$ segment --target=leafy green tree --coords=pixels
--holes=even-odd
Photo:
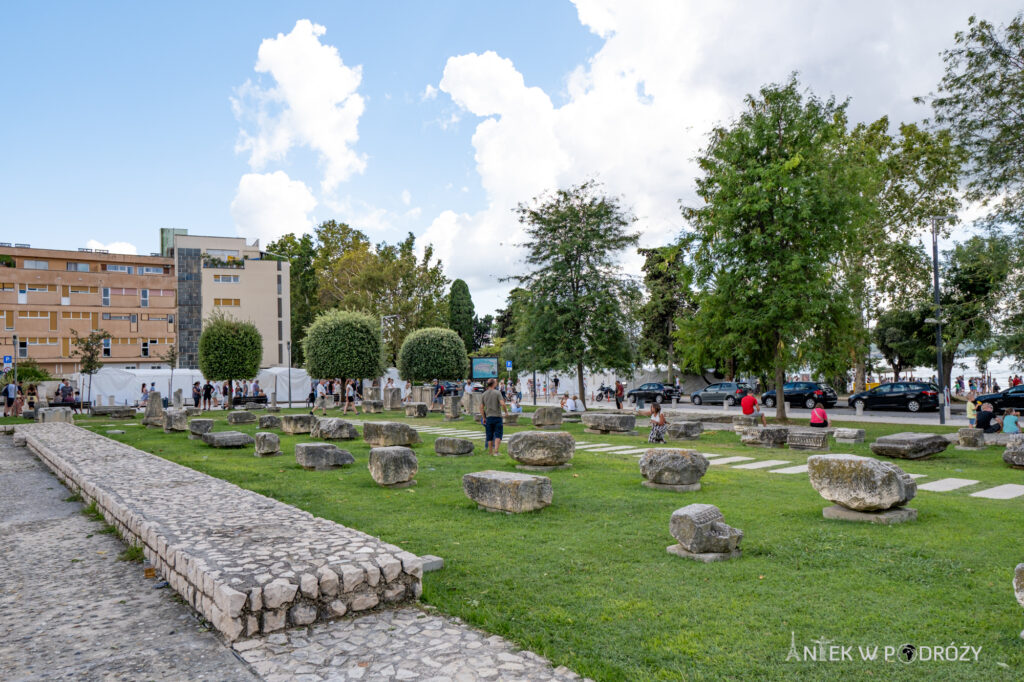
[[[974,16],[969,17],[967,29],[955,34],[955,46],[943,53],[946,71],[938,86],[938,93],[929,97],[937,124],[951,129],[958,145],[968,153],[967,175],[967,199],[981,201],[993,207],[990,220],[1024,227],[1024,109],[1020,106],[1024,98],[1024,15],[1018,14],[1007,24],[1000,26]]]
[[[17,367],[18,371],[18,380],[27,384],[53,380],[53,377],[42,367],[38,363],[35,359],[28,358],[19,359]],[[7,374],[8,378],[13,379],[13,370]]]
[[[480,317],[473,316],[473,348],[478,349],[492,343],[492,333],[494,322],[494,316],[490,314]]]
[[[530,349],[537,370],[576,368],[579,395],[584,401],[583,368],[629,370],[636,354],[630,337],[632,312],[639,297],[637,286],[624,275],[615,258],[620,252],[637,244],[638,235],[627,230],[636,218],[616,198],[603,195],[600,186],[593,180],[538,197],[529,205],[521,203],[515,211],[528,236],[526,262],[530,269],[529,274],[513,278],[526,288],[528,295],[516,334],[517,346]]]
[[[508,339],[514,339],[515,330],[518,325],[518,320],[524,310],[528,297],[528,292],[520,287],[514,287],[506,297],[506,306],[498,311],[494,321],[494,332],[496,336]]]
[[[72,329],[72,356],[80,358],[79,367],[79,372],[89,376],[89,384],[87,401],[91,402],[91,392],[92,376],[102,368],[103,364],[102,359],[103,341],[112,337],[105,331],[94,331],[86,336],[80,336],[77,330]]]
[[[894,380],[898,381],[904,369],[911,369],[918,366],[932,366],[935,360],[934,336],[924,321],[930,314],[928,308],[922,305],[917,307],[891,309],[880,314],[873,330],[873,338],[876,345],[893,370]]]
[[[220,312],[214,312],[204,323],[199,342],[199,369],[205,378],[212,381],[229,381],[233,391],[233,381],[253,379],[258,373],[263,351],[261,334],[252,322],[236,320]]]
[[[747,372],[773,372],[776,388],[781,392],[787,369],[799,365],[812,328],[820,335],[838,309],[846,317],[849,307],[840,286],[836,266],[868,207],[859,166],[851,161],[846,143],[846,105],[802,95],[795,77],[784,84],[763,86],[758,96],[747,96],[745,109],[731,127],[715,129],[699,163],[703,175],[697,180],[698,195],[706,202],[701,206],[684,208],[684,215],[693,227],[692,241],[695,283],[702,288],[694,318],[680,325],[680,340],[704,348],[710,357],[732,354]],[[786,419],[785,400],[777,400],[777,417]]]
[[[306,234],[299,237],[294,234],[287,234],[267,246],[267,251],[287,258],[290,264],[289,272],[291,319],[292,366],[302,366],[304,362],[303,341],[306,329],[320,310],[320,299],[318,291],[316,262],[317,246],[312,235]]]
[[[453,330],[445,328],[425,328],[414,331],[406,337],[401,347],[398,358],[398,369],[401,377],[414,382],[426,382],[434,379],[447,380],[454,380],[466,378],[469,372],[469,361],[464,343],[459,335]]]
[[[679,318],[692,315],[696,310],[691,289],[693,274],[692,266],[686,262],[683,244],[677,244],[669,246],[638,250],[645,260],[643,266],[646,300],[636,313],[642,328],[639,343],[640,358],[668,366],[668,382],[673,382],[675,369],[674,334]]]
[[[462,279],[456,279],[452,283],[448,298],[448,327],[457,332],[468,350],[477,348],[474,342],[474,307],[468,286]]]
[[[383,372],[380,320],[368,314],[350,311],[330,310],[320,314],[308,328],[303,343],[306,368],[310,376],[318,378],[349,378],[360,379],[380,376]]]

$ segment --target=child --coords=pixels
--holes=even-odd
[[[1006,411],[1002,419],[1002,433],[1020,433],[1018,422],[1019,415],[1017,411],[1009,407]]]
[[[976,398],[977,396],[976,392],[972,390],[968,393],[967,398],[966,413],[970,427],[974,427],[976,422],[977,408]]]
[[[661,405],[657,403],[652,403],[650,409],[637,414],[650,415],[651,429],[648,440],[649,443],[665,443],[665,434],[667,430],[667,421],[664,414],[661,411]]]

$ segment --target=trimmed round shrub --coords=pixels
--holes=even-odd
[[[205,378],[212,381],[247,380],[256,377],[259,371],[263,350],[261,334],[252,322],[235,320],[225,316],[212,316],[205,322],[199,341],[199,368]]]
[[[308,327],[302,343],[306,369],[311,376],[317,378],[345,378],[362,379],[380,376],[383,372],[381,331],[379,321],[374,317],[363,313],[333,309],[319,314]]]
[[[434,379],[453,380],[464,378],[468,375],[469,363],[465,345],[458,333],[451,329],[439,328],[424,328],[413,332],[407,336],[400,349],[398,359],[398,367],[401,378],[422,383]]]

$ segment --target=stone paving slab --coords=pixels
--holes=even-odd
[[[14,440],[21,438],[67,485],[95,503],[109,523],[120,531],[127,542],[143,546],[144,554],[173,588],[230,640],[366,610],[420,597],[422,564],[419,557],[360,532],[77,427],[63,423],[18,425]]]
[[[787,474],[796,474],[807,473],[809,467],[805,464],[795,466],[773,470],[768,473]]]
[[[791,462],[784,460],[762,460],[746,464],[738,465],[732,468],[741,469],[756,469],[767,468],[777,466],[784,464],[788,464]]]
[[[729,457],[725,457],[720,459],[716,459],[710,462],[711,465],[721,465],[730,464],[738,462],[750,461],[755,459],[751,457],[739,456],[731,456]]]
[[[917,490],[923,491],[946,492],[977,484],[980,481],[960,478],[944,478],[919,485]]]
[[[1024,495],[1024,485],[1014,484],[1004,484],[992,488],[972,493],[971,496],[991,499],[1012,499]]]

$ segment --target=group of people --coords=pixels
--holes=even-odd
[[[322,415],[326,416],[328,395],[332,397],[332,403],[341,407],[343,413],[347,414],[350,409],[355,412],[358,404],[362,399],[361,383],[353,379],[342,380],[338,379],[320,379],[313,381],[308,401],[312,406],[310,414],[314,414],[317,408],[321,410]],[[393,381],[388,379],[389,387],[393,387]]]
[[[1019,419],[1020,413],[1012,408],[1007,408],[1002,415],[996,415],[993,405],[989,403],[982,403],[977,400],[977,394],[972,391],[967,396],[968,400],[966,408],[968,421],[972,427],[981,429],[986,433],[1020,433]]]
[[[216,408],[231,409],[233,397],[239,398],[258,397],[266,398],[266,394],[256,379],[251,382],[243,381],[234,382],[234,389],[232,390],[232,382],[225,381],[217,385],[206,379],[205,383],[196,381],[192,384],[191,393],[193,405],[204,410],[211,410]],[[156,382],[147,383],[142,382],[138,403],[139,407],[145,408],[149,402],[151,393],[157,391]]]
[[[23,381],[9,381],[0,391],[3,397],[4,409],[3,417],[21,416],[25,409],[34,410],[39,399],[39,389],[36,384],[30,384],[26,387]],[[55,406],[65,402],[75,413],[81,413],[81,397],[79,391],[73,388],[68,379],[63,379],[55,392],[54,399]]]
[[[986,375],[981,377],[970,377],[966,379],[962,375],[955,378],[953,382],[954,390],[957,395],[961,395],[975,393],[991,393],[1000,392],[1002,389],[998,381],[990,375]],[[1008,377],[1006,387],[1010,388],[1021,385],[1024,381],[1024,378],[1016,374]]]

